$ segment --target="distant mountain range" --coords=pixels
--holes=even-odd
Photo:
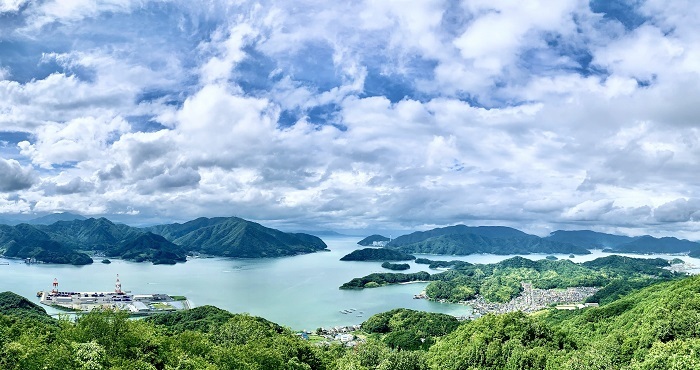
[[[455,255],[465,255],[481,253],[501,254],[557,253],[580,254],[589,254],[589,249],[564,242],[549,240],[525,233],[514,228],[498,226],[485,226],[473,227],[462,225],[446,227],[420,232],[416,232],[398,237],[387,244],[387,248],[397,249],[407,253],[421,253]]]
[[[327,248],[326,244],[318,237],[301,233],[286,233],[263,226],[257,223],[234,217],[222,218],[201,218],[182,224],[160,225],[142,229],[122,224],[116,224],[105,218],[75,219],[68,221],[60,221],[47,225],[40,224],[32,225],[25,223],[13,226],[0,225],[0,253],[7,257],[32,258],[49,263],[88,264],[94,262],[84,251],[103,251],[107,256],[140,262],[149,261],[155,264],[172,264],[185,261],[188,251],[215,256],[252,258],[287,256],[319,251]]]
[[[556,231],[543,238],[523,232],[513,228],[501,226],[474,226],[458,225],[416,232],[401,236],[387,243],[386,247],[408,253],[419,253],[457,255],[466,255],[478,253],[506,254],[553,253],[576,254],[590,254],[589,249],[603,249],[610,252],[627,253],[669,253],[688,254],[692,257],[700,257],[700,243],[671,237],[656,238],[648,235],[637,237],[633,237],[601,233],[588,230],[568,231]],[[357,243],[361,245],[371,245],[376,241],[384,241],[389,239],[378,235],[372,235]]]
[[[667,237],[657,238],[647,235],[636,237],[621,236],[617,235],[596,232],[587,230],[571,231],[563,231],[559,230],[550,234],[546,239],[566,242],[589,249],[601,249],[612,252],[625,253],[669,253],[688,254],[692,257],[700,256],[700,243],[672,237]]]

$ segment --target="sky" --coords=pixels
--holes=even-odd
[[[135,225],[179,221],[205,216],[237,216],[287,230],[419,230],[455,224],[513,226],[542,236],[558,229],[587,229],[631,235],[675,236],[700,240],[700,32],[700,2],[689,0],[542,1],[478,0],[273,1],[57,0],[0,0],[0,219],[67,211],[89,216],[105,216]]]

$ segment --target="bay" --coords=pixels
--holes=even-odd
[[[136,293],[161,293],[186,296],[195,306],[212,305],[236,313],[249,313],[295,329],[312,330],[316,328],[358,324],[374,314],[397,308],[405,308],[463,316],[471,313],[471,307],[457,304],[449,304],[413,299],[413,295],[423,290],[428,283],[416,283],[361,290],[339,290],[339,286],[355,277],[359,277],[375,272],[391,272],[382,268],[378,262],[358,262],[338,261],[341,257],[359,247],[355,243],[361,238],[351,237],[328,237],[324,239],[331,251],[282,258],[258,259],[199,258],[175,265],[156,265],[115,260],[110,264],[101,264],[98,258],[94,264],[85,266],[42,264],[28,265],[18,260],[0,259],[10,265],[0,265],[0,291],[10,290],[37,303],[36,292],[40,290],[50,290],[54,278],[58,278],[60,291],[113,291],[117,273],[122,283],[122,289]],[[444,260],[458,259],[474,263],[495,263],[513,255],[446,256],[418,255],[426,258]],[[578,256],[572,260],[580,262],[610,254],[594,250],[592,255]],[[406,272],[426,271],[436,273],[425,265],[410,263],[411,269]],[[700,260],[681,256],[683,260],[700,266]],[[535,260],[546,256],[536,254],[523,256]],[[661,254],[646,256],[668,258],[675,257]],[[356,309],[351,314],[342,314],[341,310]],[[48,313],[59,313],[54,309],[46,306]],[[555,255],[567,259],[569,255]]]

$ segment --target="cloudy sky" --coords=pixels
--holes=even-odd
[[[0,0],[0,218],[60,211],[112,217],[132,224],[187,220],[201,216],[237,216],[288,229],[417,229],[454,224],[514,226],[541,235],[556,229],[589,229],[630,234],[674,235],[700,240],[700,32],[700,2],[677,0],[558,1],[458,0],[294,1]]]

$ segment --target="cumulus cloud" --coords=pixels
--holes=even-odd
[[[407,7],[403,1],[332,3],[315,0],[210,2],[203,6],[183,1],[161,2],[121,0],[73,3],[4,1],[0,9],[27,27],[15,31],[0,25],[0,40],[24,46],[23,62],[0,64],[0,146],[3,192],[17,192],[18,201],[0,201],[0,211],[71,209],[82,213],[131,215],[136,219],[178,219],[229,214],[295,226],[418,228],[459,223],[505,224],[535,230],[583,227],[639,233],[692,233],[698,210],[694,194],[700,191],[697,167],[700,156],[699,106],[694,98],[700,94],[700,39],[692,11],[653,0],[633,5],[645,22],[631,25],[623,14],[602,14],[590,3],[576,0],[552,2],[473,1],[465,2],[424,1]]]
[[[23,190],[30,188],[35,182],[35,177],[31,167],[23,167],[17,160],[0,158],[0,192],[11,192]]]

